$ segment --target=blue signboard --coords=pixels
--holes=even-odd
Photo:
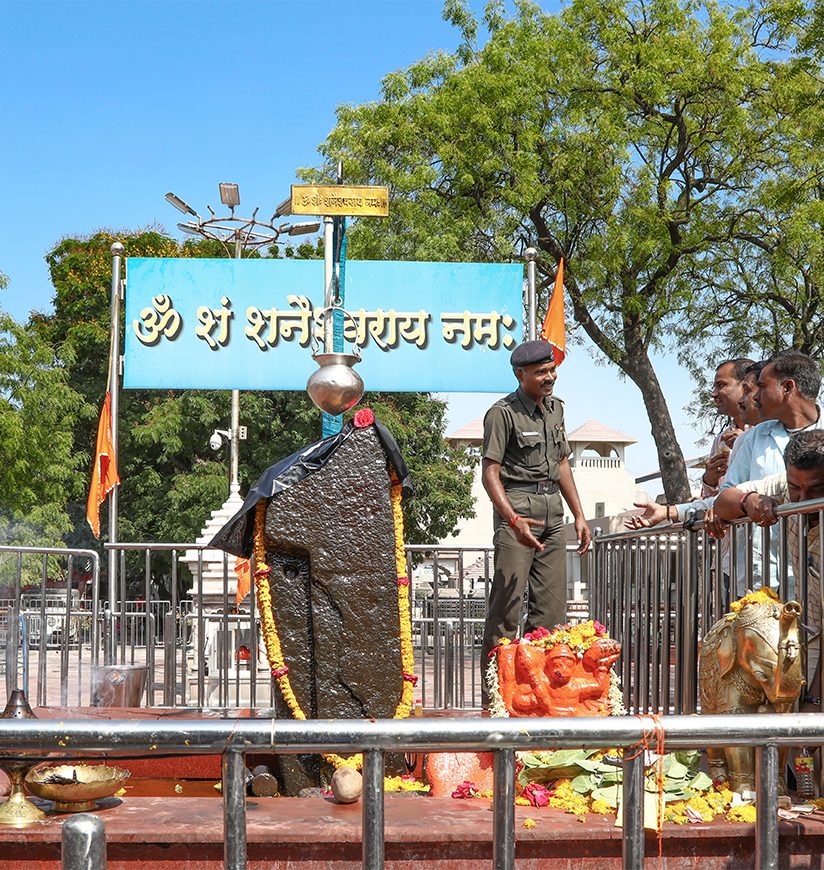
[[[130,258],[127,263],[124,388],[185,388],[263,390],[302,390],[317,365],[311,353],[322,341],[322,324],[315,319],[323,304],[323,262],[314,260]],[[522,339],[523,273],[522,265],[364,261],[346,262],[346,309],[353,315],[345,323],[346,350],[354,340],[364,357],[357,367],[369,391],[473,391],[506,392],[513,388],[510,351]]]

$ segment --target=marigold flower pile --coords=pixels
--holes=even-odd
[[[720,816],[734,822],[755,823],[756,809],[754,805],[748,804],[733,806],[734,794],[727,788],[712,786],[708,791],[694,794],[689,800],[667,803],[664,812],[664,821],[681,825],[693,822],[709,822]],[[515,798],[515,805],[540,809],[547,807],[562,810],[577,817],[579,821],[584,822],[586,815],[614,815],[617,810],[606,801],[576,792],[569,778],[563,778],[548,784],[529,783]],[[452,797],[457,799],[484,798],[492,797],[491,793],[479,791],[471,781],[465,781],[453,790]]]
[[[550,631],[546,628],[540,627],[535,629],[531,632],[525,633],[521,639],[510,640],[504,637],[498,642],[501,646],[526,642],[547,649],[559,644],[563,644],[569,646],[579,658],[592,646],[595,641],[607,635],[607,628],[595,619],[579,623],[559,625]]]
[[[726,616],[727,621],[732,621],[736,619],[741,609],[748,605],[764,603],[770,603],[779,601],[779,597],[776,592],[769,587],[762,587],[755,591],[748,593],[730,604],[730,612]]]

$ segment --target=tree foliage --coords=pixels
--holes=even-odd
[[[62,355],[0,310],[0,442],[3,446],[3,460],[0,464],[0,544],[59,547],[73,526],[68,506],[73,499],[82,497],[78,472],[83,458],[75,448],[72,436],[73,421],[84,411],[82,397],[69,385],[66,361],[71,359],[69,354]],[[0,557],[0,587],[12,582],[17,569],[16,558]],[[39,557],[34,565],[28,558],[21,564],[23,584],[39,580],[42,565]],[[59,562],[49,559],[49,570],[53,573],[59,570]]]
[[[691,360],[693,365],[705,363],[709,354],[722,347],[726,356],[745,354],[763,358],[791,347],[820,359],[824,356],[824,140],[824,79],[819,58],[800,51],[801,43],[810,44],[808,23],[813,19],[796,14],[804,7],[793,3],[795,29],[789,27],[786,16],[775,21],[776,8],[771,8],[762,26],[767,44],[784,49],[783,60],[771,64],[771,90],[759,107],[771,159],[741,198],[743,205],[727,236],[704,258],[693,265],[693,280],[703,290],[689,308],[688,329],[705,337],[707,350]],[[794,52],[787,41],[789,33],[799,38]],[[783,3],[778,11],[788,12]]]
[[[337,125],[321,148],[328,168],[304,173],[310,178],[323,177],[342,158],[351,180],[391,185],[392,218],[358,225],[351,249],[356,257],[384,258],[508,260],[520,257],[529,244],[539,249],[544,306],[561,256],[574,320],[597,349],[639,387],[649,416],[669,499],[687,495],[687,475],[667,404],[652,363],[652,353],[666,348],[696,296],[695,276],[707,259],[736,242],[752,206],[746,196],[777,163],[774,147],[776,120],[769,112],[778,61],[764,57],[781,37],[776,15],[687,0],[646,2],[575,0],[554,16],[524,1],[506,18],[500,3],[488,4],[485,22],[490,38],[477,47],[478,24],[459,0],[449,0],[443,13],[460,29],[464,41],[453,54],[433,53],[408,68],[386,75],[378,102],[338,108]],[[783,29],[793,28],[791,12],[784,8]]]

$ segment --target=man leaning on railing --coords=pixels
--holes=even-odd
[[[804,430],[791,438],[784,453],[785,471],[754,481],[747,481],[726,489],[718,497],[715,504],[715,513],[720,519],[729,521],[746,516],[758,525],[767,526],[778,522],[775,507],[780,504],[824,499],[824,430]],[[813,632],[807,647],[815,646],[821,631],[820,566],[820,540],[819,517],[817,512],[810,514],[806,542],[806,565],[801,564],[802,517],[798,513],[787,517],[787,539],[795,577],[801,579],[807,571],[808,609],[805,620]],[[820,702],[819,697],[813,697],[819,684],[817,664],[816,673],[809,682],[814,692],[808,692],[805,702],[809,709],[819,710]]]
[[[773,357],[759,373],[753,398],[763,417],[763,421],[745,432],[739,437],[731,454],[728,467],[720,485],[720,495],[728,488],[784,471],[784,451],[792,435],[805,430],[822,429],[821,411],[816,403],[821,381],[818,365],[810,356],[795,352],[787,352]],[[773,533],[770,538],[771,555],[769,578],[753,577],[753,585],[758,586],[765,582],[774,587],[778,585],[778,535]],[[746,576],[745,542],[741,537],[739,544],[736,594],[743,595]],[[708,533],[718,537],[725,532],[716,522],[716,499],[704,523]],[[629,528],[639,528],[650,524],[645,515],[627,523]],[[759,553],[759,541],[753,540],[753,554]],[[664,518],[671,519],[669,505]],[[661,521],[656,514],[652,521]],[[680,513],[674,519],[684,519]],[[702,506],[694,503],[685,507]]]

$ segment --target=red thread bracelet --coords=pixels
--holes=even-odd
[[[520,515],[516,514],[509,522],[508,524],[510,528],[513,528],[516,522],[520,519],[521,519]]]

